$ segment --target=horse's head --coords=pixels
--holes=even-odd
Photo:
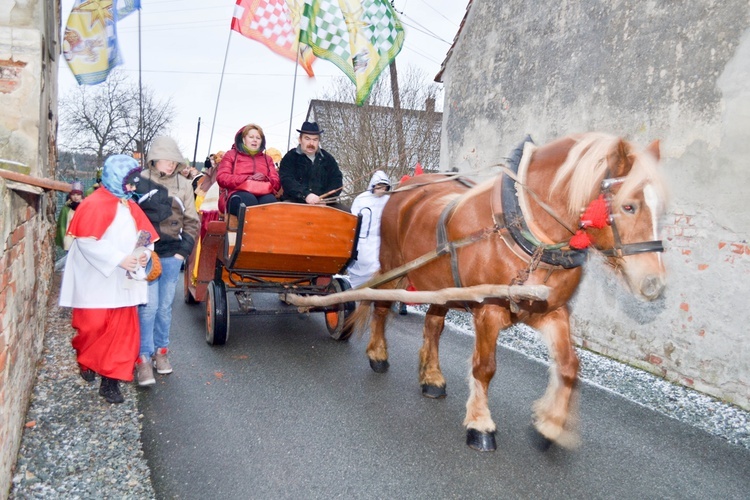
[[[571,151],[566,162],[575,161],[574,166],[562,165],[560,173],[569,168],[570,186],[574,186],[568,207],[571,213],[578,213],[594,199],[603,193],[609,212],[609,224],[599,229],[593,228],[587,229],[592,238],[595,247],[603,252],[611,265],[621,272],[632,292],[645,300],[654,300],[660,296],[666,284],[666,272],[661,253],[663,249],[658,234],[658,221],[665,208],[666,200],[666,189],[657,168],[660,157],[659,144],[656,140],[644,150],[638,151],[629,143],[619,138],[597,134],[590,134],[583,137]]]

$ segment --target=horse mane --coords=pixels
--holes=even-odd
[[[590,132],[578,137],[575,145],[571,148],[565,161],[558,170],[551,187],[552,191],[559,188],[567,181],[569,194],[567,207],[570,214],[576,216],[599,194],[602,180],[607,176],[614,177],[614,173],[609,171],[611,158],[616,161],[620,153],[619,145],[621,138],[604,133]],[[623,182],[613,200],[614,205],[620,205],[633,196],[636,191],[648,184],[654,188],[660,200],[666,202],[667,195],[665,184],[657,169],[657,159],[645,151],[636,151],[629,142],[625,142],[627,149],[626,153],[632,163],[630,171],[625,174]]]

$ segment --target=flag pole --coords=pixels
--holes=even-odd
[[[144,136],[143,105],[142,78],[142,66],[141,43],[141,9],[138,7],[138,64],[139,86],[139,116],[140,154],[139,162],[142,169],[145,167],[145,151]]]
[[[199,116],[198,120],[197,127],[196,139],[194,151],[193,162],[193,167],[197,166],[196,165],[197,153],[198,143],[200,132],[201,119]]]
[[[215,125],[218,109],[219,102],[225,71],[228,55],[232,33],[232,29],[230,29],[226,48],[224,61],[223,63],[220,81],[215,108],[211,132],[209,140],[207,158],[210,154]]]
[[[290,149],[291,141],[291,135],[293,115],[295,95],[296,95],[296,85],[298,72],[300,52],[300,48],[299,35],[298,36],[298,44],[296,56],[294,76],[293,85],[293,89],[291,103],[290,115],[288,132],[287,151]]]

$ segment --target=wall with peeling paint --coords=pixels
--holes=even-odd
[[[24,426],[28,403],[36,378],[36,369],[42,350],[47,312],[47,299],[51,291],[54,260],[54,243],[53,238],[55,199],[50,193],[34,186],[0,177],[0,350],[0,452],[0,499],[7,496]],[[53,178],[56,159],[57,102],[56,98],[59,18],[59,0],[2,0],[0,4],[0,124],[0,169],[42,178]]]
[[[596,130],[620,135],[644,146],[654,139],[661,139],[662,165],[671,190],[670,207],[661,222],[670,281],[664,297],[648,305],[633,298],[615,276],[595,258],[588,264],[585,278],[574,301],[574,332],[580,344],[738,405],[750,410],[750,351],[747,328],[750,323],[750,247],[748,243],[750,230],[750,4],[747,0],[660,1],[616,0],[587,0],[575,1],[475,0],[443,71],[445,94],[441,166],[476,174],[501,161],[528,132],[540,144],[573,132]]]

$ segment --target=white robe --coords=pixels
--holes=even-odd
[[[100,239],[90,238],[75,238],[67,256],[62,282],[59,303],[61,307],[90,308],[115,308],[139,305],[147,302],[148,294],[146,281],[129,278],[126,271],[117,265],[135,249],[138,234],[135,223],[126,204],[118,203],[115,218]]]
[[[384,207],[388,200],[388,196],[376,196],[368,191],[357,196],[351,205],[351,213],[362,216],[357,251],[357,260],[352,263],[348,270],[351,285],[355,288],[369,280],[380,267],[379,256],[381,239],[380,234],[381,219]]]

